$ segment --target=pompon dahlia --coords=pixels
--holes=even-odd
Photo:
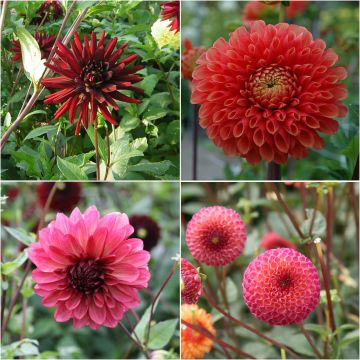
[[[326,44],[321,39],[313,40],[311,33],[303,27],[282,23],[275,25],[267,25],[262,21],[256,21],[251,24],[249,32],[245,27],[241,27],[231,34],[229,42],[222,39],[217,40],[211,48],[198,59],[199,66],[193,71],[192,92],[192,103],[201,105],[199,114],[201,126],[206,129],[209,137],[228,155],[239,155],[245,158],[252,164],[257,164],[260,160],[273,161],[279,164],[286,162],[289,155],[298,160],[308,155],[307,148],[321,149],[324,145],[324,141],[318,133],[335,134],[339,124],[333,119],[346,116],[347,109],[341,102],[347,97],[346,85],[337,83],[347,77],[345,67],[334,67],[338,57],[332,49],[325,50]]]
[[[41,53],[41,58],[43,59],[47,59],[50,54],[52,48],[54,44],[56,39],[56,35],[49,35],[45,32],[41,33],[37,31],[35,31],[35,35],[34,37],[39,46]],[[19,40],[14,40],[12,41],[13,47],[9,49],[9,50],[15,54],[11,57],[13,61],[21,61],[22,59],[21,47],[20,42]]]
[[[297,249],[296,245],[290,241],[285,239],[278,234],[274,232],[269,232],[263,236],[260,243],[260,247],[261,247],[266,250],[277,248],[284,248],[282,247],[288,248]]]
[[[163,2],[161,4],[162,9],[161,14],[162,20],[172,20],[171,25],[170,23],[169,27],[172,31],[179,32],[180,28],[180,1],[176,0],[171,1]]]
[[[188,224],[186,232],[186,241],[189,249],[193,257],[200,262],[209,265],[217,266],[231,263],[242,253],[246,239],[246,232],[245,225],[240,216],[235,210],[226,208],[221,206],[204,207],[194,215]]]
[[[213,340],[183,324],[181,326],[181,359],[202,359],[205,354],[211,351],[213,344]],[[216,334],[215,328],[214,328],[211,314],[208,314],[204,309],[200,308],[196,305],[183,304],[181,307],[181,319],[191,324],[199,326],[205,329],[214,335]]]
[[[62,9],[61,1],[57,0],[45,0],[41,5],[38,11],[37,10],[38,15],[32,19],[31,24],[40,24],[42,21],[47,22],[51,20],[55,20],[62,16],[63,12],[63,7]]]
[[[199,299],[202,293],[202,289],[201,278],[198,271],[187,259],[181,258],[181,297],[183,302],[187,304],[195,304]]]
[[[58,185],[52,200],[50,204],[50,209],[57,211],[66,212],[73,210],[74,208],[79,202],[81,198],[81,187],[80,183],[72,182],[65,182]],[[38,184],[37,189],[37,194],[39,203],[43,208],[47,201],[49,195],[55,183],[51,182],[43,182]]]
[[[141,104],[140,100],[125,95],[119,91],[128,90],[143,93],[142,89],[132,85],[142,80],[141,76],[135,73],[144,67],[140,65],[128,67],[129,63],[133,62],[139,55],[132,54],[118,61],[127,44],[122,45],[114,51],[118,38],[112,38],[105,47],[105,31],[101,34],[98,43],[94,31],[89,42],[87,35],[84,35],[84,44],[81,43],[78,33],[75,33],[74,40],[71,44],[71,50],[65,47],[61,42],[57,43],[56,53],[60,58],[55,58],[49,63],[44,63],[48,68],[61,75],[60,77],[43,79],[41,83],[48,88],[62,89],[58,92],[46,96],[44,103],[62,104],[55,113],[54,121],[59,119],[65,112],[69,112],[70,123],[74,123],[77,107],[79,111],[75,134],[79,134],[81,122],[87,129],[89,121],[94,122],[98,111],[112,124],[116,125],[117,121],[112,116],[108,108],[109,106],[116,110],[120,109],[115,100],[131,103]],[[90,108],[90,120],[89,117],[89,106]]]
[[[247,2],[243,10],[243,14],[244,20],[248,25],[250,21],[261,20],[274,20],[278,20],[279,14],[279,8],[274,6],[280,3],[282,1],[257,1],[253,0]],[[307,1],[290,1],[290,5],[285,8],[285,12],[286,18],[291,19],[302,13],[308,8],[309,2]]]
[[[129,220],[130,224],[134,227],[134,236],[135,236],[143,240],[144,246],[144,250],[149,251],[156,246],[160,237],[160,228],[157,222],[150,217],[146,215],[135,215],[130,216]]]
[[[77,207],[68,218],[64,214],[58,213],[55,220],[39,232],[39,242],[30,245],[29,258],[38,268],[32,272],[33,279],[36,283],[35,292],[42,297],[41,303],[47,307],[56,307],[54,317],[57,322],[64,322],[73,319],[73,326],[77,328],[88,326],[93,329],[97,329],[102,326],[114,328],[128,309],[132,309],[139,306],[138,289],[147,287],[150,276],[147,265],[151,255],[143,249],[143,240],[128,237],[133,233],[133,228],[129,223],[127,215],[116,212],[108,214],[101,218],[95,206],[91,206],[82,214]]]
[[[320,295],[320,282],[316,268],[309,259],[299,252],[295,250],[287,248],[280,248],[266,251],[254,259],[245,270],[242,286],[245,301],[251,312],[255,317],[272,325],[287,325],[299,323],[306,319],[318,304]]]
[[[200,47],[193,47],[191,41],[188,39],[184,39],[184,47],[185,49],[181,57],[181,76],[183,79],[192,80],[192,73],[196,66],[196,63],[198,59],[206,50],[206,48]]]

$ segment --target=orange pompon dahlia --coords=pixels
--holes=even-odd
[[[191,41],[188,39],[184,39],[184,47],[185,49],[182,54],[181,61],[181,77],[184,79],[192,81],[192,74],[196,66],[196,63],[198,59],[206,50],[206,48],[200,47],[193,47]]]
[[[105,44],[105,32],[102,32],[98,42],[93,31],[90,41],[85,33],[83,44],[77,32],[74,36],[74,40],[71,44],[71,50],[60,42],[56,44],[56,54],[59,56],[44,64],[61,77],[42,79],[41,84],[50,89],[58,89],[60,90],[45,97],[44,104],[62,104],[55,113],[54,121],[58,119],[68,111],[70,123],[74,123],[76,112],[79,108],[79,113],[76,127],[75,135],[79,135],[81,123],[87,129],[89,122],[94,123],[98,111],[103,115],[105,119],[113,125],[117,125],[117,122],[111,114],[108,107],[118,110],[119,106],[115,101],[140,104],[142,101],[126,95],[121,91],[128,90],[140,93],[144,92],[143,88],[134,87],[133,84],[142,80],[141,76],[135,73],[144,67],[140,65],[128,65],[138,58],[138,54],[132,54],[124,58],[120,59],[128,43],[125,43],[116,49],[117,38],[113,38]]]
[[[181,359],[201,359],[206,353],[210,352],[213,346],[213,342],[211,339],[200,333],[191,329],[183,324],[181,326]],[[197,325],[205,329],[215,335],[215,329],[213,326],[211,314],[205,313],[207,312],[196,305],[183,304],[181,307],[181,319],[191,324]]]
[[[192,92],[192,103],[201,105],[199,114],[201,126],[206,129],[209,137],[228,155],[239,155],[245,158],[252,164],[257,164],[262,160],[273,161],[279,164],[286,162],[289,156],[298,159],[306,157],[308,148],[322,149],[324,142],[318,133],[335,134],[339,126],[335,119],[346,116],[347,109],[341,102],[347,95],[346,85],[338,82],[345,79],[347,74],[345,67],[335,67],[338,57],[332,49],[327,50],[324,40],[313,40],[312,34],[304,27],[282,23],[275,25],[267,25],[262,21],[254,21],[250,26],[249,32],[245,27],[240,27],[231,34],[228,42],[221,38],[198,59],[198,67],[193,71]]]

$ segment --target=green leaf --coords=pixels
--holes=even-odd
[[[28,114],[24,117],[23,121],[26,120],[30,117],[37,114],[45,114],[45,115],[47,114],[46,111],[42,110],[36,110]],[[45,126],[37,129],[42,129],[48,127],[53,127],[57,129],[57,127],[55,126]]]
[[[180,135],[180,121],[178,120],[172,120],[168,125],[166,131],[166,136],[168,143],[174,145],[179,143]]]
[[[309,331],[315,332],[324,337],[328,336],[328,331],[326,327],[322,325],[309,323],[310,324],[304,324],[304,328]]]
[[[145,340],[145,336],[147,331],[148,325],[150,319],[151,305],[145,310],[145,311],[139,322],[137,324],[134,330],[134,331],[141,341],[144,342]],[[154,312],[155,312],[158,302],[159,301],[157,301],[154,306]]]
[[[226,291],[227,301],[230,303],[232,303],[236,301],[238,297],[237,287],[232,279],[228,277],[227,279],[226,277]],[[218,297],[222,299],[223,297],[221,292],[219,288],[218,290]]]
[[[150,328],[150,334],[149,338],[148,347],[153,350],[161,349],[168,344],[175,332],[178,321],[177,319],[171,319],[169,320],[163,321],[156,324]]]
[[[2,268],[1,271],[4,275],[8,275],[18,268],[22,266],[26,261],[28,258],[27,249],[25,249],[15,260],[8,262],[2,264]]]
[[[69,161],[68,161],[59,157],[57,157],[57,165],[60,171],[67,181],[68,180],[88,180],[88,178],[84,171],[80,168],[74,164]]]
[[[166,116],[168,111],[165,109],[159,107],[151,106],[144,112],[143,116],[143,120],[145,124],[152,121],[162,118]]]
[[[357,329],[357,326],[354,324],[343,324],[339,326],[338,326],[335,331],[332,335],[340,334],[340,333],[344,331]]]
[[[39,81],[41,78],[45,70],[44,62],[46,61],[41,59],[41,52],[38,44],[33,36],[23,27],[16,27],[16,34],[20,42],[21,48],[22,57],[22,61],[25,73],[28,78],[33,84],[35,89],[37,89]]]
[[[101,158],[102,159],[103,159],[106,164],[107,162],[108,156],[107,143],[100,135],[98,131],[97,136],[98,140],[99,154]],[[94,126],[89,126],[87,130],[86,130],[89,137],[91,141],[95,148]]]
[[[143,172],[144,172],[151,175],[158,176],[164,175],[169,169],[173,165],[170,160],[166,160],[159,162],[152,163],[147,161],[148,160],[144,160],[136,165],[132,165],[128,167],[128,171]]]
[[[103,3],[105,2],[91,6],[91,7],[88,12],[87,11],[86,17],[91,17],[97,14],[108,11],[112,11],[116,7],[115,3]]]
[[[22,229],[17,229],[10,227],[6,227],[5,225],[5,230],[16,239],[26,245],[31,245],[29,244],[36,241],[36,237],[33,233],[29,233]]]
[[[312,237],[314,238],[318,237],[322,237],[325,235],[326,227],[326,220],[322,213],[318,210],[317,209],[316,213],[313,226],[312,229]],[[310,227],[314,210],[315,209],[307,209],[306,211],[307,215],[307,219],[301,225],[300,229],[306,236],[310,236],[309,231],[310,233]]]
[[[342,349],[346,347],[352,343],[355,342],[359,341],[359,332],[357,329],[346,334],[340,341],[340,348]]]
[[[143,89],[144,89],[144,93],[149,96],[151,96],[153,92],[155,87],[159,80],[162,75],[161,74],[155,75],[157,74],[152,74],[147,76],[142,80],[142,81],[137,84],[137,86]]]
[[[126,132],[127,132],[134,129],[138,127],[140,123],[140,119],[131,115],[132,114],[126,114],[122,119],[119,126]]]
[[[35,138],[47,133],[52,132],[56,132],[58,128],[56,127],[58,126],[48,125],[50,126],[45,126],[33,129],[32,131],[28,133],[26,137],[25,136],[24,141],[27,140]],[[36,111],[34,112],[27,115],[28,116],[34,114]]]

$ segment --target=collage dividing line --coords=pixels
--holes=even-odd
[[[359,1],[243,1],[68,0],[2,1],[0,19],[1,75],[1,359],[359,359]]]

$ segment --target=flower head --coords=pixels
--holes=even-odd
[[[112,124],[116,126],[117,122],[111,114],[108,108],[109,106],[118,111],[119,107],[115,100],[131,103],[140,103],[140,100],[125,95],[121,91],[128,90],[143,93],[142,89],[132,85],[142,80],[141,76],[134,73],[143,68],[141,65],[129,66],[138,56],[136,53],[119,60],[127,44],[125,43],[115,50],[117,38],[112,38],[105,46],[105,31],[101,34],[98,43],[94,31],[89,42],[87,35],[84,35],[84,44],[81,43],[78,33],[75,33],[74,40],[71,44],[71,50],[58,41],[56,52],[59,58],[55,58],[49,63],[45,63],[46,66],[62,76],[42,80],[42,84],[48,88],[62,89],[57,92],[46,96],[44,103],[62,104],[55,113],[55,120],[59,119],[65,112],[69,112],[70,123],[74,123],[76,111],[79,107],[79,112],[75,134],[79,134],[81,123],[87,128],[89,121],[89,106],[90,108],[90,123],[94,122],[98,111]]]
[[[37,31],[35,31],[35,39],[39,46],[41,53],[41,58],[43,59],[47,59],[55,42],[57,36],[53,35],[49,35],[45,32],[41,33]],[[13,51],[14,55],[12,57],[13,62],[14,61],[21,61],[22,57],[20,41],[18,40],[13,40],[12,43],[13,43],[13,47],[8,50]]]
[[[57,211],[66,212],[73,210],[74,208],[79,202],[81,198],[81,187],[80,183],[72,182],[65,182],[60,185],[58,185],[52,200],[50,204],[50,209]],[[44,208],[50,193],[54,185],[54,182],[43,182],[38,184],[37,188],[37,192],[38,200],[41,206]]]
[[[154,247],[156,246],[160,237],[160,228],[157,222],[150,217],[146,215],[132,215],[129,219],[130,224],[134,227],[134,236],[142,239],[144,243],[144,250],[150,251]]]
[[[191,41],[187,39],[184,39],[184,45],[185,49],[183,52],[181,59],[181,75],[183,79],[192,80],[192,73],[196,66],[196,62],[201,55],[206,51],[206,49],[202,47],[193,47]]]
[[[151,34],[155,41],[157,45],[160,49],[164,47],[165,46],[169,46],[177,50],[180,46],[180,34],[170,30],[169,29],[168,27],[170,23],[170,20],[158,20],[152,25],[151,30]]]
[[[201,278],[197,269],[186,259],[182,258],[181,261],[181,297],[183,302],[187,304],[196,304],[202,292]]]
[[[213,345],[213,341],[204,335],[182,324],[181,327],[181,359],[202,359],[205,354],[211,351]],[[183,304],[181,307],[181,319],[191,324],[200,326],[215,335],[216,332],[212,322],[212,316],[203,309],[194,304],[193,305]]]
[[[51,20],[55,20],[62,16],[63,13],[63,9],[59,0],[45,0],[41,5],[37,12],[39,14],[33,18],[31,22],[33,24],[39,24],[42,22],[47,22]]]
[[[172,31],[179,32],[180,28],[180,1],[178,0],[171,0],[173,1],[162,2],[161,5],[162,9],[161,13],[162,21],[167,20],[171,20],[170,24],[168,25],[167,25]]]
[[[186,232],[186,241],[189,249],[193,257],[200,262],[209,265],[219,266],[228,264],[234,261],[242,253],[246,239],[246,232],[245,225],[240,216],[235,210],[226,208],[221,206],[204,207],[194,215],[188,224]]]
[[[306,157],[308,148],[322,149],[324,142],[319,133],[335,134],[339,126],[335,118],[346,116],[347,109],[341,102],[347,96],[346,85],[337,83],[346,78],[346,70],[342,67],[334,67],[338,57],[332,49],[325,50],[326,44],[321,40],[313,40],[311,32],[301,26],[282,23],[275,25],[267,25],[262,21],[255,21],[251,24],[249,32],[245,27],[240,27],[231,34],[228,42],[221,38],[197,60],[199,65],[193,72],[192,91],[192,103],[201,105],[199,113],[200,125],[207,130],[208,136],[229,155],[239,155],[245,158],[252,164],[257,164],[260,160],[273,161],[279,164],[286,162],[289,156],[298,159]]]
[[[287,248],[280,248],[267,251],[257,257],[250,263],[245,272],[242,285],[245,302],[254,316],[272,325],[288,325],[302,322],[315,309],[318,304],[320,295],[320,282],[316,268],[309,259],[296,250]]]
[[[96,207],[92,206],[82,214],[77,207],[68,218],[62,213],[57,214],[56,219],[39,232],[39,242],[30,245],[29,258],[38,268],[32,272],[33,279],[36,283],[35,292],[42,297],[41,303],[47,307],[56,307],[54,317],[57,322],[64,322],[73,319],[73,326],[77,328],[88,326],[95,330],[102,326],[114,328],[128,309],[133,309],[139,305],[138,290],[146,287],[150,277],[147,265],[150,257],[149,253],[143,250],[142,240],[130,237],[133,231],[132,227],[129,223],[127,215],[116,212],[108,214],[101,218]]]
[[[260,245],[263,249],[267,250],[277,248],[281,248],[283,247],[288,248],[297,249],[296,245],[290,241],[285,239],[278,234],[274,232],[271,232],[266,234],[262,237]]]

